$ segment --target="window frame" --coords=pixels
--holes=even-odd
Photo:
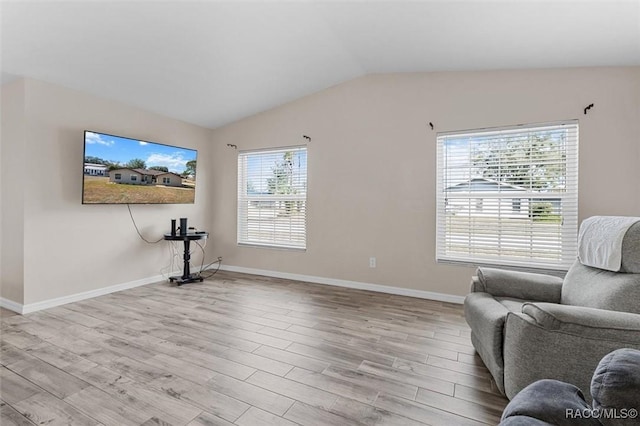
[[[308,188],[307,184],[308,174],[308,150],[306,145],[289,146],[238,151],[238,166],[237,171],[238,175],[237,194],[237,242],[238,246],[291,250],[296,251],[307,251],[307,208]],[[246,164],[243,159],[249,156],[263,154],[267,155],[282,154],[290,151],[299,152],[304,151],[305,155],[304,179],[304,194],[256,194],[250,195],[247,190],[249,178],[246,173]],[[301,202],[304,213],[302,222],[303,226],[302,232],[304,239],[303,244],[295,243],[293,239],[283,240],[276,240],[275,238],[271,241],[248,238],[248,210],[246,216],[247,222],[244,221],[243,210],[244,203],[262,204],[267,203],[285,203],[294,202],[299,207]]]
[[[523,270],[566,271],[575,260],[577,254],[579,125],[578,120],[569,120],[561,122],[529,124],[523,125],[438,133],[436,138],[437,146],[436,171],[437,177],[436,200],[436,262],[443,263],[497,266]],[[554,130],[567,130],[566,139],[558,152],[565,154],[563,163],[564,173],[561,177],[564,189],[547,192],[537,192],[531,187],[523,192],[503,192],[501,186],[503,181],[498,179],[496,191],[472,190],[474,167],[471,154],[467,160],[468,166],[461,166],[464,161],[451,165],[447,163],[448,159],[444,152],[445,141],[468,138],[471,144],[474,137],[481,139],[486,138],[487,146],[492,136],[497,139],[501,136],[540,133]],[[540,250],[540,240],[546,243],[541,235],[542,231],[535,231],[534,217],[531,210],[534,203],[539,203],[557,200],[557,206],[552,206],[561,212],[555,238],[559,240],[554,248],[558,254],[558,259],[548,260],[539,255],[531,257],[501,254],[495,255],[475,254],[482,251],[484,243],[480,242],[472,247],[473,239],[480,240],[479,231],[471,225],[473,214],[486,213],[475,210],[479,196],[490,204],[494,202],[495,223],[487,225],[496,233],[495,251],[499,253],[509,251],[503,248],[502,231],[503,223],[509,214],[528,215],[530,234],[529,241],[524,237],[516,237],[515,241],[524,245],[529,244],[531,253]],[[467,197],[469,201],[468,253],[463,255],[464,249],[456,252],[451,241],[465,235],[464,229],[457,234],[452,231],[447,231],[447,227],[453,229],[451,214],[453,201],[457,199],[463,202]],[[452,196],[453,186],[452,170],[456,169],[464,171],[468,167],[468,190]],[[512,206],[515,199],[518,199],[519,209],[502,209],[501,203],[507,202]],[[489,149],[490,154],[506,152],[503,147],[493,152]],[[527,164],[536,165],[535,161],[530,160]],[[475,141],[479,146],[483,143]],[[505,162],[509,165],[516,164]]]

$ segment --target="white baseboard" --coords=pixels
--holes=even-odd
[[[0,298],[0,306],[20,314],[25,314],[42,310],[66,304],[83,300],[108,294],[145,285],[165,280],[167,278],[161,275],[145,278],[139,280],[118,284],[111,286],[70,295],[24,305],[8,299]]]
[[[222,264],[220,270],[273,277],[322,284],[377,292],[432,300],[458,304],[464,303],[464,296],[459,296],[441,293],[411,289],[368,283],[330,278],[290,273],[228,265]]]
[[[336,286],[418,298],[458,304],[462,304],[465,297],[447,294],[368,283],[307,275],[227,265],[222,264],[220,270],[258,275]],[[155,276],[102,288],[38,302],[24,305],[5,298],[0,298],[0,307],[22,314],[34,312],[62,305],[108,294],[166,280],[166,276],[158,275]],[[175,272],[174,274],[180,275],[180,272]]]
[[[16,312],[21,314],[22,312],[23,305],[12,300],[0,297],[0,307],[3,308]]]

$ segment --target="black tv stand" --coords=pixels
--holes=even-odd
[[[175,281],[178,286],[189,283],[198,282],[202,282],[203,278],[199,274],[192,274],[190,271],[190,241],[203,240],[208,238],[208,233],[206,232],[200,231],[198,232],[183,234],[174,234],[170,233],[164,234],[164,240],[171,241],[183,241],[184,247],[183,260],[184,264],[182,276],[172,276],[168,278],[171,283]]]

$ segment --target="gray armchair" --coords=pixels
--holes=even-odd
[[[622,239],[622,255],[619,272],[613,272],[584,265],[577,259],[563,280],[553,276],[488,268],[478,268],[476,276],[472,278],[471,292],[466,298],[464,304],[465,317],[471,328],[471,340],[476,350],[492,374],[500,390],[510,399],[529,384],[542,379],[553,379],[574,384],[580,388],[587,390],[594,371],[602,357],[621,347],[640,349],[640,221],[628,228]]]

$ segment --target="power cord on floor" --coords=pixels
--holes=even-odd
[[[222,257],[219,257],[214,261],[205,266],[204,267],[204,263],[205,253],[204,248],[200,243],[196,241],[196,243],[200,248],[202,252],[202,261],[199,273],[199,276],[205,279],[211,278],[214,275],[220,270],[221,265]],[[206,274],[201,273],[206,270],[215,263],[219,263],[215,271]]]
[[[220,269],[221,265],[222,257],[218,257],[217,259],[205,267],[205,270],[215,263],[218,263],[217,268],[211,272],[207,274],[202,274],[202,269],[199,275],[204,279],[208,279],[215,275]]]

